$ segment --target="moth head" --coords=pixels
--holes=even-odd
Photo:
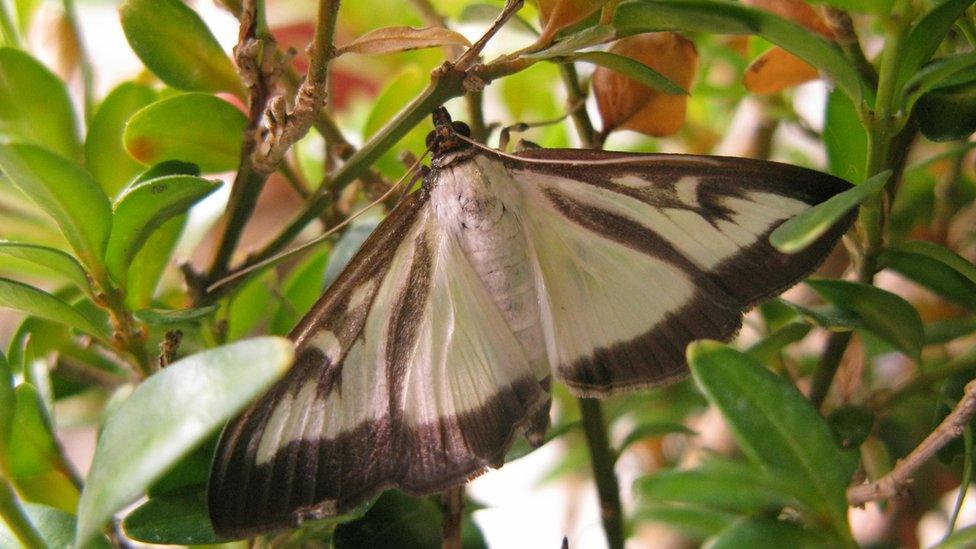
[[[463,122],[457,121],[452,121],[446,109],[439,107],[432,114],[435,127],[426,137],[426,145],[435,156],[442,155],[467,148],[470,144],[457,136],[469,138],[471,134],[469,126]]]

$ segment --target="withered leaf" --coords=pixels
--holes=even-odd
[[[469,47],[470,43],[464,36],[452,30],[441,27],[434,27],[416,28],[404,26],[393,26],[373,30],[361,36],[349,43],[337,49],[336,56],[348,53],[355,53],[372,55],[399,52],[418,49],[451,45],[461,45]]]

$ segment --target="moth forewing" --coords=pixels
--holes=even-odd
[[[299,357],[288,375],[224,430],[213,467],[208,498],[215,531],[225,537],[241,537],[348,510],[392,486],[417,495],[444,490],[500,463],[519,432],[539,443],[548,421],[549,383],[553,375],[580,395],[599,396],[672,382],[685,376],[684,347],[695,338],[728,339],[739,329],[743,310],[795,283],[821,262],[851,221],[849,216],[798,255],[780,254],[767,243],[768,234],[781,222],[849,187],[846,182],[814,171],[776,163],[720,157],[626,154],[584,150],[529,150],[514,157],[471,144],[440,110],[432,140],[433,164],[421,188],[393,210],[291,335]]]

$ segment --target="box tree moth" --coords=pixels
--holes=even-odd
[[[442,107],[434,113],[435,129],[427,139],[434,154],[422,186],[390,212],[339,277],[292,332],[297,361],[283,379],[224,429],[211,473],[208,497],[210,514],[217,534],[237,538],[344,512],[393,486],[415,495],[444,491],[502,463],[507,450],[518,434],[540,444],[548,424],[550,380],[562,381],[576,395],[599,396],[668,384],[686,377],[685,346],[698,338],[729,339],[740,329],[744,310],[798,282],[824,259],[851,222],[849,215],[802,252],[788,255],[772,249],[767,237],[781,222],[851,187],[847,182],[815,171],[779,163],[738,158],[539,149],[510,155],[475,144]]]

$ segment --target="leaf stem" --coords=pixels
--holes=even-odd
[[[603,526],[610,549],[623,549],[624,543],[622,509],[617,478],[614,471],[615,456],[610,446],[604,417],[600,400],[593,398],[578,398],[583,426],[590,454],[592,467],[599,497]]]

